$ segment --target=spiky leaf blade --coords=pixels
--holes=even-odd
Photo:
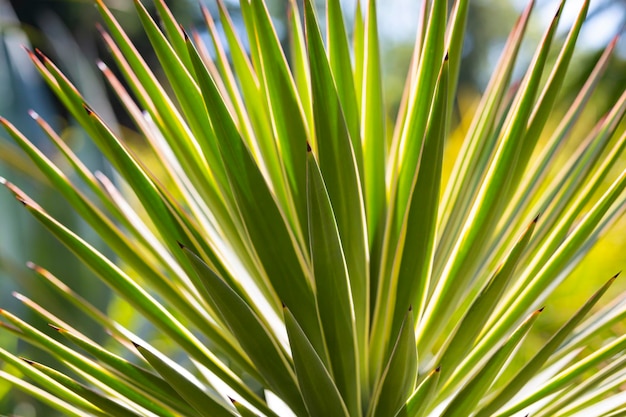
[[[351,415],[361,415],[359,357],[359,351],[357,345],[357,334],[354,305],[349,284],[349,277],[343,253],[343,248],[328,193],[317,164],[312,153],[309,153],[307,160],[307,174],[309,225],[309,235],[314,279],[315,278],[317,299],[329,360],[327,365]]]
[[[205,417],[213,416],[220,417],[230,417],[237,416],[235,412],[221,401],[210,395],[183,375],[163,361],[158,356],[153,354],[150,350],[145,348],[140,345],[136,345],[136,348],[145,359],[182,398],[195,409],[197,415]]]
[[[273,334],[259,318],[249,304],[244,300],[222,279],[213,271],[195,254],[183,246],[183,251],[191,262],[196,272],[205,285],[211,302],[215,307],[220,316],[237,339],[270,387],[283,397],[293,409],[301,412],[305,409],[296,385],[296,379],[288,359]]]
[[[401,409],[413,392],[418,374],[418,355],[415,342],[413,310],[409,309],[400,328],[394,345],[385,368],[372,393],[372,397],[367,415],[373,417],[393,416]]]
[[[288,308],[284,308],[284,317],[293,357],[294,364],[300,390],[305,403],[308,414],[312,417],[319,417],[338,416],[349,417],[350,415],[342,398],[329,372],[299,324]]]
[[[492,415],[502,406],[523,388],[523,387],[542,367],[554,352],[573,331],[576,327],[589,312],[604,294],[617,277],[617,275],[613,277],[594,294],[559,330],[512,379],[509,383],[504,386],[496,396],[477,412],[476,417],[487,417]]]
[[[442,417],[459,417],[464,416],[471,412],[481,399],[483,395],[489,388],[506,361],[521,341],[537,318],[542,309],[536,311],[519,326],[514,332],[496,351],[487,361],[480,371],[473,375],[470,381],[462,387],[459,393],[455,395],[453,399],[442,414]]]

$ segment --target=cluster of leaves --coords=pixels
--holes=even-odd
[[[159,82],[102,0],[96,1],[104,22],[101,33],[124,83],[102,62],[98,66],[145,138],[157,170],[105,124],[72,84],[42,52],[28,53],[42,77],[111,163],[129,190],[124,192],[101,172],[92,173],[37,113],[30,114],[66,159],[63,171],[4,118],[0,122],[50,182],[115,253],[114,261],[54,218],[13,183],[1,181],[39,221],[189,359],[187,368],[97,309],[45,269],[30,263],[32,270],[110,334],[120,347],[110,351],[26,296],[17,297],[58,331],[53,337],[2,309],[2,328],[56,356],[67,367],[60,371],[0,349],[0,356],[14,371],[0,370],[0,377],[71,416],[386,416],[508,416],[531,409],[535,415],[623,415],[626,411],[618,389],[626,380],[625,362],[626,336],[608,338],[592,353],[583,348],[626,316],[624,298],[584,319],[614,279],[610,280],[523,366],[511,360],[541,311],[541,304],[626,208],[626,170],[603,189],[626,145],[626,134],[615,134],[626,107],[626,93],[596,124],[555,176],[552,172],[616,45],[612,41],[554,132],[545,132],[589,5],[586,0],[563,42],[554,41],[562,3],[520,82],[512,82],[513,69],[533,6],[532,1],[515,24],[470,126],[450,177],[443,181],[442,162],[456,91],[469,0],[456,0],[449,15],[446,0],[423,1],[421,27],[396,124],[386,125],[375,0],[356,8],[352,39],[348,38],[339,0],[327,1],[326,34],[322,34],[312,0],[305,0],[303,16],[291,0],[289,51],[283,50],[263,0],[241,0],[240,5],[247,32],[247,52],[223,4],[218,4],[222,35],[209,12],[203,10],[212,45],[208,48],[197,33],[186,34],[162,1],[155,2],[162,24],[158,25],[138,0],[138,16],[162,66],[167,84]],[[132,192],[136,206],[123,196]]]

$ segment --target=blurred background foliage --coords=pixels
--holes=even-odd
[[[95,65],[97,58],[107,59],[96,28],[97,12],[90,0],[0,0],[0,115],[8,119],[54,159],[53,150],[27,112],[32,108],[53,126],[79,155],[90,169],[105,171],[109,169],[95,148],[54,99],[38,76],[22,47],[41,49],[74,81],[90,103],[106,121],[141,149],[141,141],[119,105],[110,97]],[[29,259],[45,267],[99,307],[126,323],[133,320],[133,312],[113,296],[64,248],[27,215],[8,193],[0,192],[0,306],[19,312],[21,304],[14,301],[11,293],[16,290],[36,300],[49,299],[56,303],[60,317],[72,317],[72,309],[61,301],[24,266]],[[526,0],[471,0],[453,131],[446,149],[448,171],[463,138],[465,129],[482,90],[488,80],[506,37]],[[592,251],[548,301],[547,309],[531,337],[542,338],[554,332],[601,283],[626,266],[626,218],[601,238]],[[420,1],[410,0],[379,1],[379,11],[388,114],[392,119],[397,109],[411,55]],[[592,0],[590,13],[577,54],[562,92],[563,103],[570,102],[590,72],[604,46],[621,31],[626,21],[626,0]],[[54,216],[80,232],[92,243],[98,243],[97,235],[89,231],[10,142],[4,132],[0,132],[0,175],[9,178],[48,208]],[[588,109],[590,121],[605,112],[621,93],[626,80],[626,41],[621,41],[609,68]],[[156,64],[156,60],[143,34],[131,0],[110,0],[106,3],[112,8],[148,62]],[[51,416],[53,412],[38,405],[0,381],[0,415]],[[197,0],[178,0],[167,2],[184,27],[196,27],[200,32],[203,26]],[[556,8],[554,0],[538,1],[527,43],[531,52],[544,25]],[[46,361],[35,349],[19,345],[7,332],[0,332],[0,346],[34,359]],[[286,0],[269,0],[270,8],[286,41]],[[592,125],[583,118],[574,134],[583,137]],[[626,289],[626,282],[622,279],[612,289],[606,300]],[[236,1],[227,1],[235,23],[239,17]],[[36,324],[37,320],[22,309],[22,316]],[[353,0],[344,2],[346,10],[353,11]],[[530,58],[529,54],[518,64],[523,69]],[[210,8],[216,7],[211,0],[200,0]],[[106,344],[106,335],[92,334]],[[579,0],[572,2],[572,11],[578,8]],[[566,7],[562,26],[568,23]],[[560,120],[553,120],[551,128],[555,128]]]

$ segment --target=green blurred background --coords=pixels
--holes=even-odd
[[[109,168],[98,152],[52,96],[38,76],[22,46],[41,49],[74,81],[90,103],[110,124],[123,131],[141,147],[141,138],[132,135],[133,127],[102,81],[95,65],[97,59],[109,60],[94,25],[99,19],[91,0],[0,0],[0,114],[19,128],[54,160],[54,151],[27,113],[32,108],[47,120],[84,160],[89,168],[107,172]],[[72,310],[59,299],[24,266],[29,259],[48,269],[103,310],[108,310],[123,322],[132,321],[130,310],[124,309],[88,270],[36,223],[6,191],[0,189],[0,307],[10,310],[45,329],[45,324],[30,316],[11,295],[15,290],[49,306],[62,317],[72,317]],[[448,144],[446,170],[451,169],[451,161],[459,147],[468,120],[488,79],[508,33],[526,0],[476,0],[471,3],[455,118],[455,127]],[[626,219],[622,219],[617,226],[607,233],[548,301],[547,308],[532,337],[539,339],[552,332],[603,282],[626,266]],[[379,1],[379,13],[386,87],[385,94],[390,119],[397,109],[410,59],[420,1],[412,0]],[[563,103],[570,102],[592,68],[603,47],[620,31],[626,21],[626,0],[596,0],[591,2],[589,19],[581,35],[580,46],[562,93]],[[10,142],[4,132],[0,132],[0,175],[15,183],[33,196],[55,216],[79,232],[91,242],[98,244],[98,237],[83,224],[31,166],[26,158]],[[589,106],[587,117],[578,126],[576,134],[582,136],[621,94],[626,83],[626,42],[622,41],[598,90]],[[33,402],[0,380],[0,415],[53,416],[52,411]],[[131,0],[107,0],[148,61],[158,66],[140,26]],[[525,67],[540,35],[557,7],[553,0],[538,1],[519,68]],[[175,15],[184,26],[203,29],[197,0],[168,1]],[[0,346],[25,356],[50,362],[35,349],[18,343],[7,332],[0,332]],[[286,28],[284,19],[287,1],[270,1],[270,8],[280,28]],[[575,0],[566,6],[562,26],[564,30],[582,2]],[[606,300],[626,289],[623,279],[612,288]],[[236,2],[227,1],[235,22],[240,21]],[[345,1],[345,10],[352,11],[354,1]],[[548,134],[560,120],[554,120],[547,127]],[[215,8],[213,1],[201,0],[210,8]],[[104,339],[95,329],[93,337]],[[526,345],[534,345],[532,338]],[[556,114],[566,111],[563,107]]]

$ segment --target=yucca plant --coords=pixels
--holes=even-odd
[[[161,0],[155,3],[162,24],[157,24],[138,0],[135,7],[166,75],[161,84],[102,0],[96,0],[104,22],[101,34],[124,82],[102,62],[99,67],[145,139],[146,149],[138,150],[105,123],[43,52],[27,52],[46,82],[110,161],[119,178],[90,172],[46,122],[33,111],[32,116],[65,158],[60,168],[4,118],[0,122],[37,167],[114,252],[109,258],[53,217],[9,180],[1,180],[16,199],[160,334],[146,339],[97,309],[43,267],[29,263],[30,268],[119,343],[98,344],[81,330],[22,294],[16,297],[51,324],[54,334],[36,328],[2,309],[2,328],[54,355],[63,364],[56,369],[0,349],[5,366],[0,377],[69,416],[499,416],[612,416],[625,415],[626,336],[610,332],[626,315],[625,297],[590,312],[615,278],[611,278],[544,345],[527,347],[530,359],[514,360],[548,296],[626,209],[626,172],[619,165],[626,138],[617,128],[626,108],[626,94],[584,135],[571,134],[605,69],[616,41],[610,44],[559,122],[549,124],[589,5],[585,0],[564,41],[555,36],[561,5],[521,80],[511,78],[533,5],[529,4],[515,25],[469,127],[450,175],[442,173],[445,142],[454,125],[451,113],[456,93],[469,0],[455,0],[450,13],[446,1],[424,1],[415,49],[396,123],[390,123],[385,113],[375,0],[357,6],[350,39],[338,0],[327,1],[324,35],[311,0],[304,1],[302,14],[291,0],[289,48],[283,50],[263,0],[240,1],[249,47],[247,51],[223,4],[218,4],[222,35],[207,10],[203,10],[212,45],[205,45],[198,33],[183,30]]]

